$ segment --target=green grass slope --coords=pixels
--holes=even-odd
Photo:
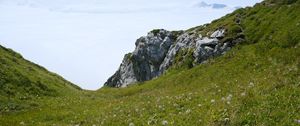
[[[38,108],[26,111],[5,113],[0,114],[0,125],[53,125],[122,126],[133,126],[152,125],[156,126],[171,125],[177,126],[200,125],[206,126],[223,125],[240,125],[244,126],[261,125],[272,126],[277,125],[298,126],[297,120],[300,120],[300,61],[300,5],[298,0],[269,0],[250,8],[240,9],[228,15],[205,26],[197,27],[187,30],[196,34],[202,34],[214,30],[219,27],[225,27],[229,31],[226,39],[234,39],[236,31],[242,30],[246,41],[236,46],[230,51],[223,56],[217,58],[211,59],[206,63],[190,69],[181,64],[184,67],[175,67],[164,75],[154,80],[134,85],[127,88],[118,89],[116,88],[103,88],[98,91],[77,93],[71,96],[53,97],[37,99],[36,102],[40,104]],[[241,20],[237,26],[237,20]]]
[[[44,68],[38,65],[26,60],[19,54],[11,50],[4,47],[0,46],[0,90],[0,112],[12,111],[19,110],[26,106],[28,107],[27,102],[37,98],[44,97],[53,97],[63,95],[70,94],[76,91],[80,90],[80,88],[63,79],[63,78],[55,74],[48,71]]]

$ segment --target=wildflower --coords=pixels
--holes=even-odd
[[[20,125],[24,125],[26,124],[22,121],[21,123],[20,121]]]
[[[228,106],[230,104],[232,103],[229,101],[227,101]]]
[[[296,123],[300,124],[300,120],[295,120]]]
[[[215,103],[215,100],[213,99],[212,98],[211,103]]]
[[[187,111],[186,109],[186,114],[188,114],[192,111],[189,109]]]
[[[162,124],[163,126],[168,125],[168,121],[164,120],[163,122],[162,120]]]
[[[250,82],[248,87],[254,87],[254,83],[252,82]]]
[[[160,105],[159,104],[158,108],[161,109],[164,107]]]
[[[202,107],[202,105],[200,104],[198,104],[198,107]]]
[[[130,123],[129,126],[135,126],[135,124],[134,123]]]
[[[244,92],[240,94],[242,95],[240,96],[245,96],[247,94]]]
[[[228,102],[229,101],[232,99],[233,95],[232,94],[228,94],[230,95],[226,98]]]

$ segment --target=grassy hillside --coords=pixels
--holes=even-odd
[[[48,71],[44,68],[38,65],[26,60],[19,54],[11,50],[4,47],[0,46],[0,89],[0,112],[13,111],[20,110],[27,106],[28,108],[27,102],[42,97],[54,97],[64,95],[71,94],[76,91],[80,90],[80,88],[63,79],[63,78],[55,74]]]
[[[233,49],[223,56],[209,60],[208,62],[191,69],[186,69],[189,67],[175,67],[166,74],[154,80],[120,89],[112,88],[103,88],[98,91],[92,92],[87,91],[75,93],[71,96],[49,97],[34,100],[40,105],[34,109],[27,111],[0,113],[0,125],[85,125],[89,126],[98,125],[116,126],[121,125],[127,126],[154,125],[173,125],[177,126],[196,125],[243,125],[247,126],[254,125],[290,125],[288,126],[299,125],[296,120],[300,120],[300,43],[300,1],[269,0],[257,5],[253,8],[240,9],[218,20],[214,21],[210,24],[193,28],[186,31],[196,34],[204,34],[220,27],[225,27],[228,31],[229,37],[223,39],[231,39],[235,37],[234,33],[238,30],[242,30],[246,41],[234,47]]]

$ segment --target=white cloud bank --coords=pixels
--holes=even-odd
[[[222,16],[233,11],[234,6],[240,6],[253,5],[257,0],[245,2],[236,2],[232,0],[212,0],[209,2],[223,4],[227,7],[195,7],[195,5],[202,1],[190,0],[167,0],[163,1],[159,0],[106,0],[29,0],[0,0],[0,44],[13,49],[23,54],[24,57],[37,63],[60,75],[86,89],[96,89],[100,88],[107,78],[111,76],[118,68],[125,53],[131,52],[134,48],[134,44],[137,38],[151,30],[157,28],[163,28],[171,30],[185,29],[205,23]],[[227,6],[232,5],[232,7]]]
[[[214,9],[222,9],[228,7],[227,5],[223,4],[216,3],[210,4],[207,3],[202,1],[202,2],[195,4],[195,7],[204,7],[202,8],[210,7]]]

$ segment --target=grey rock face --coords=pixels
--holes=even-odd
[[[135,44],[136,46],[135,50],[131,53],[126,55],[125,56],[121,65],[117,72],[105,83],[105,86],[116,87],[125,87],[133,83],[146,81],[158,77],[171,67],[174,63],[176,57],[180,50],[187,49],[193,49],[194,65],[202,63],[208,59],[215,56],[221,55],[230,50],[232,45],[228,43],[238,43],[244,39],[238,39],[231,42],[227,42],[221,43],[220,41],[225,35],[226,29],[219,29],[215,31],[208,37],[202,37],[202,35],[197,35],[189,33],[180,33],[179,35],[172,32],[161,29],[149,32],[147,36],[144,36],[138,39]]]
[[[126,54],[117,72],[110,78],[108,80],[105,85],[113,87],[125,87],[129,84],[136,82],[137,82],[137,79],[134,73],[133,64],[130,60],[131,56],[131,54]]]
[[[174,60],[176,55],[181,49],[186,48],[191,48],[195,46],[196,38],[194,35],[189,35],[186,33],[182,35],[177,38],[177,40],[174,45],[171,46],[167,54],[160,67],[160,74],[161,74],[171,66],[174,62]]]
[[[132,54],[127,54],[124,59],[119,69],[105,84],[106,86],[117,87],[125,87],[129,84],[133,83],[138,82],[149,80],[156,77],[160,75],[160,65],[163,61],[171,45],[175,42],[174,37],[174,35],[169,31],[167,31],[162,29],[160,30],[156,30],[148,33],[148,35],[140,38],[135,43],[136,47]]]

